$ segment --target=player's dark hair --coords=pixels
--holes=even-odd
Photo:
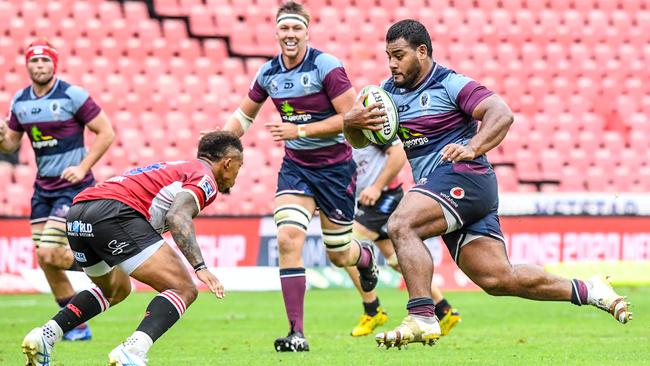
[[[229,131],[214,131],[205,135],[200,139],[197,154],[197,158],[204,158],[214,162],[218,161],[232,153],[232,150],[236,150],[241,153],[243,152],[243,147],[239,138],[233,133]]]
[[[301,4],[293,1],[289,1],[282,4],[278,10],[276,14],[276,19],[283,14],[296,14],[300,15],[306,19],[309,24],[310,20],[310,15],[306,8]]]
[[[412,49],[416,49],[421,45],[425,45],[427,48],[427,54],[430,58],[432,55],[432,47],[430,35],[424,25],[416,20],[410,19],[405,19],[393,24],[388,30],[386,36],[386,42],[390,43],[402,38],[408,42]]]

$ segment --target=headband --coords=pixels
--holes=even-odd
[[[291,14],[283,14],[278,17],[276,21],[276,23],[278,26],[285,23],[295,21],[299,22],[305,26],[307,29],[308,25],[308,22],[306,18],[301,15],[297,14],[289,13]]]

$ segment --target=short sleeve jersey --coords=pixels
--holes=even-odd
[[[47,190],[52,190],[64,188],[76,185],[59,177],[67,167],[79,165],[87,153],[84,144],[84,126],[93,120],[101,111],[99,107],[84,89],[67,83],[57,78],[52,88],[46,95],[39,97],[35,95],[31,86],[23,89],[16,94],[12,101],[11,114],[8,127],[15,131],[27,133],[35,153],[37,168],[36,184],[41,188]],[[81,183],[87,183],[93,180],[92,172],[88,172]]]
[[[257,74],[248,94],[249,98],[258,103],[262,103],[270,96],[284,123],[291,123],[299,125],[322,121],[337,114],[331,101],[352,87],[341,61],[331,55],[309,47],[303,61],[295,67],[288,69],[283,64],[281,54],[262,65]],[[285,141],[285,153],[287,158],[303,166],[320,166],[334,164],[351,160],[351,149],[341,133],[331,137],[305,138]]]
[[[178,192],[188,192],[194,197],[198,210],[202,210],[214,201],[218,192],[216,183],[210,167],[207,163],[198,159],[190,161],[162,162],[143,167],[134,168],[95,186],[86,189],[76,196],[73,202],[77,202],[101,199],[111,199],[119,201],[131,207],[142,214],[151,224],[154,229],[161,233],[167,230],[165,223],[165,217]]]
[[[472,118],[472,114],[479,103],[494,93],[488,89],[470,78],[437,64],[436,63],[423,82],[414,89],[410,90],[396,87],[392,78],[385,80],[381,86],[389,93],[398,107],[400,123],[398,135],[403,142],[415,181],[427,176],[440,165],[447,163],[441,161],[441,151],[443,147],[451,143],[466,144],[476,135],[478,128],[478,122]],[[486,155],[476,157],[475,161],[484,165],[489,165]]]

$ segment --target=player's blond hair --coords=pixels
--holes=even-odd
[[[276,19],[280,17],[283,14],[297,14],[305,18],[309,24],[310,20],[310,15],[305,6],[299,3],[293,1],[289,1],[282,4],[278,10],[276,15]]]

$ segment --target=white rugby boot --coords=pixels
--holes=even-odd
[[[609,281],[609,276],[594,276],[584,282],[588,289],[587,297],[588,303],[610,313],[617,321],[624,324],[632,319],[632,312],[630,312],[628,308],[629,304],[626,297],[616,294]]]
[[[126,348],[123,343],[119,345],[109,353],[109,366],[146,366],[148,361],[145,354],[137,353],[133,351]]]
[[[44,334],[42,327],[37,327],[28,333],[23,340],[22,345],[22,351],[26,358],[25,366],[50,366],[50,361],[53,345],[49,343]]]
[[[417,316],[407,315],[399,326],[393,330],[378,333],[375,337],[378,347],[386,346],[386,348],[397,347],[398,349],[411,343],[418,342],[428,345],[433,346],[441,336],[441,329],[437,318],[434,316],[430,318],[425,318]]]

